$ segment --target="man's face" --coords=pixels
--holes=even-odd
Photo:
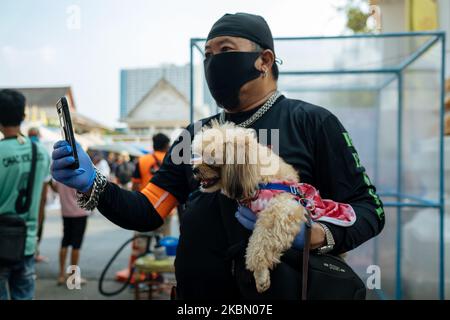
[[[248,52],[254,51],[254,45],[250,40],[238,37],[226,36],[220,36],[209,40],[205,45],[205,59],[211,55],[227,52],[237,51]]]
[[[205,59],[215,55],[230,52],[257,52],[253,42],[245,38],[229,36],[220,36],[209,40],[205,45]],[[239,99],[242,103],[242,97],[250,98],[258,94],[261,90],[260,86],[262,82],[262,77],[258,77],[243,84],[239,91]],[[264,61],[263,56],[267,54],[273,56],[272,50],[264,50],[254,63],[254,68],[262,73],[263,71],[268,70],[267,64],[270,63]],[[262,65],[266,64],[266,66]]]

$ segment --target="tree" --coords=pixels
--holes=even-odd
[[[367,23],[368,19],[371,15],[369,8],[371,1],[351,0],[346,0],[344,4],[336,8],[339,11],[343,11],[347,17],[346,28],[354,33],[364,33],[371,32],[375,31],[375,28],[368,27]]]

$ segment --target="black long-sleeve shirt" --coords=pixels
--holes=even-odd
[[[294,166],[299,172],[301,182],[309,183],[318,189],[322,197],[351,205],[357,216],[356,222],[351,227],[341,227],[327,223],[336,243],[333,252],[337,254],[351,250],[381,232],[385,222],[383,207],[374,187],[359,160],[358,155],[346,130],[335,116],[326,109],[301,101],[281,97],[268,112],[251,126],[257,131],[260,142],[272,145],[272,135],[277,133],[273,129],[278,129],[279,139],[279,150],[274,149],[288,163]],[[248,238],[249,232],[242,227],[234,217],[237,204],[219,193],[207,194],[198,192],[198,184],[193,178],[190,163],[175,164],[172,155],[173,150],[179,151],[180,143],[185,143],[186,137],[181,136],[174,144],[166,156],[160,169],[151,180],[152,183],[170,193],[181,203],[186,203],[187,207],[181,225],[180,238],[176,261],[176,275],[179,294],[184,298],[229,298],[235,296],[236,291],[226,250],[238,240]],[[152,230],[162,224],[162,220],[147,198],[143,193],[124,191],[110,183],[101,197],[98,208],[111,221],[125,228],[139,230]],[[227,115],[227,120],[239,123],[251,116],[257,109],[251,111]],[[192,140],[194,126],[190,125],[188,129]],[[201,121],[206,124],[218,115]],[[266,134],[259,129],[267,129]]]

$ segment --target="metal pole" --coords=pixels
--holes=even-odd
[[[383,68],[381,69],[351,69],[329,70],[308,70],[286,71],[280,72],[280,75],[288,76],[305,75],[331,75],[338,74],[336,75],[347,74],[382,74],[391,73],[395,74],[402,70],[398,68]]]
[[[302,40],[323,40],[344,39],[367,38],[387,38],[408,37],[431,36],[445,34],[441,31],[420,31],[418,32],[402,32],[386,33],[376,34],[366,33],[350,35],[326,36],[315,36],[293,37],[274,37],[274,40],[278,41],[283,40],[283,41]],[[193,41],[196,42],[206,41],[206,38],[192,38]]]
[[[398,152],[397,163],[397,202],[400,202],[401,198],[400,196],[402,193],[402,163],[403,123],[402,119],[403,113],[403,76],[401,70],[398,74],[398,112],[397,143]],[[400,300],[403,296],[402,287],[402,222],[402,206],[397,206],[397,218],[396,251],[396,299]]]
[[[379,175],[379,139],[380,129],[379,131],[380,123],[380,105],[381,95],[382,89],[376,91],[377,93],[375,109],[376,108],[375,131],[375,139],[374,162],[374,185],[378,187]],[[375,237],[373,244],[373,261],[374,265],[379,265],[379,237]]]
[[[439,212],[440,216],[439,235],[439,254],[440,258],[439,267],[439,298],[444,301],[445,297],[445,237],[444,230],[445,214],[444,210],[445,206],[444,190],[444,175],[445,171],[444,164],[444,118],[445,110],[444,106],[445,94],[445,65],[446,43],[445,33],[441,35],[442,42],[441,55],[442,53],[441,62],[441,96],[440,125],[440,170],[439,174],[440,178],[440,208]]]
[[[382,90],[378,90],[377,93],[376,99],[376,103],[375,108],[376,106],[375,125],[375,136],[374,167],[374,185],[377,186],[379,181],[379,147],[380,121],[381,113],[380,106],[381,94]]]
[[[429,50],[435,43],[439,41],[440,37],[441,36],[437,36],[425,42],[420,48],[419,48],[399,66],[399,69],[403,70],[407,67],[413,63],[422,56],[422,54]]]
[[[190,44],[190,123],[193,123],[194,121],[194,92],[193,88],[194,84],[193,80],[194,78],[193,71],[194,73],[193,62],[193,54],[194,56],[193,47],[193,43],[194,45],[193,39],[191,39]]]

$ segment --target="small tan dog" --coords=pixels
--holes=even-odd
[[[276,181],[284,181],[299,182],[299,177],[294,168],[286,163],[269,148],[258,143],[254,130],[238,127],[231,123],[220,124],[216,121],[212,121],[211,126],[205,128],[194,137],[192,148],[192,160],[194,176],[200,181],[201,191],[206,192],[215,192],[220,190],[223,194],[241,203],[253,200],[258,193],[258,184]],[[258,217],[246,250],[246,268],[253,273],[256,283],[257,291],[261,293],[270,288],[270,271],[278,263],[283,252],[290,248],[301,227],[301,223],[306,221],[304,208],[296,201],[293,195],[287,192],[283,192],[273,197],[268,203],[264,203],[264,209],[258,213]]]

